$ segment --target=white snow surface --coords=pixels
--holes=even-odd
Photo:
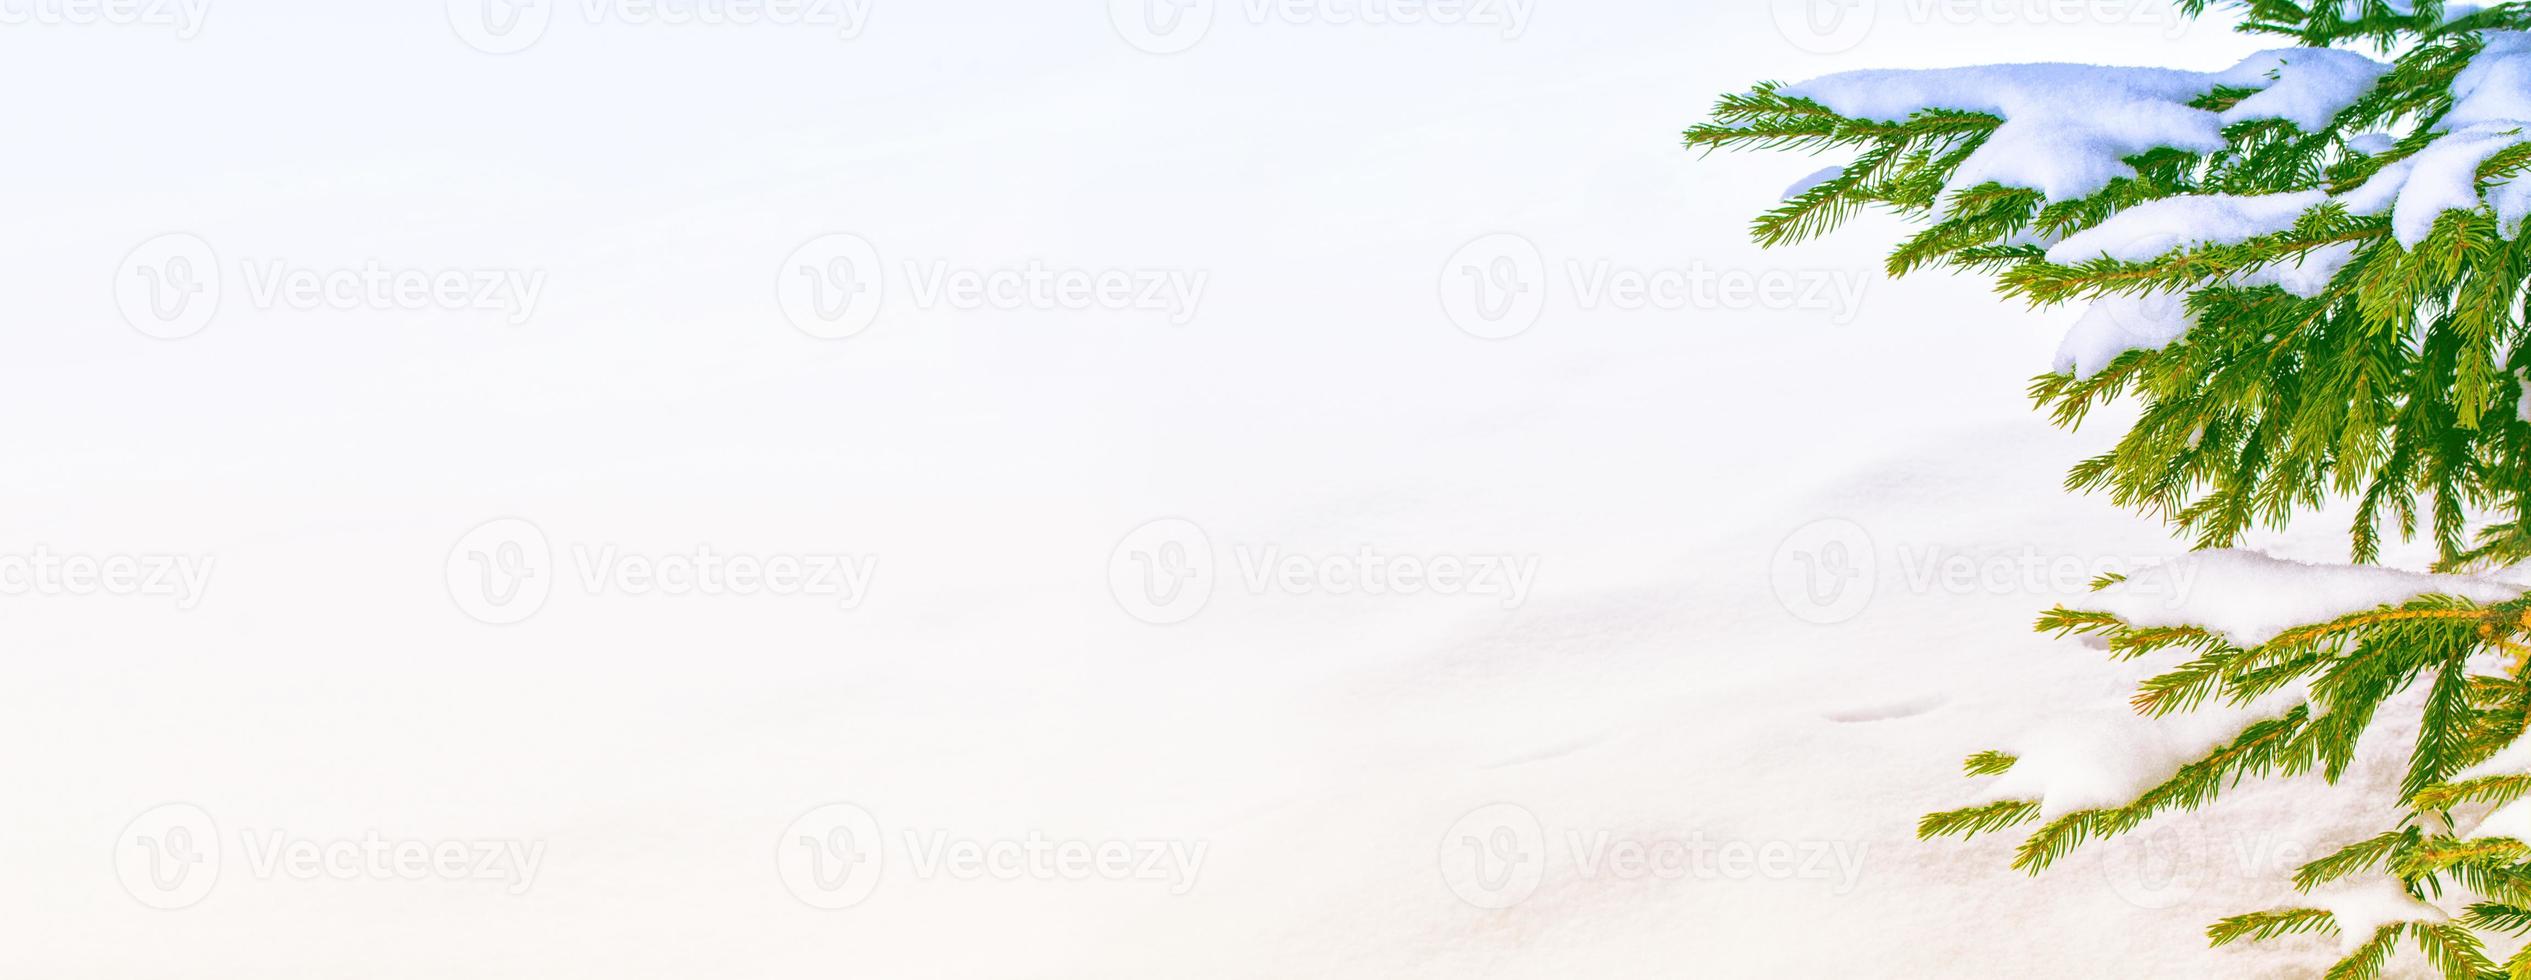
[[[2135,172],[2124,159],[2161,147],[2211,153],[2224,148],[2223,128],[2246,120],[2281,119],[2315,132],[2369,89],[2387,66],[2358,53],[2331,49],[2283,49],[2260,52],[2221,72],[2048,63],[1919,70],[1863,70],[1822,77],[1784,89],[1787,95],[1811,99],[1850,117],[1897,123],[1931,108],[1993,114],[2005,121],[1962,165],[1950,184],[1954,190],[1990,182],[2039,190],[2054,201],[2088,196]],[[2192,108],[2187,103],[2219,87],[2257,88],[2261,91],[2222,112]]]
[[[2054,718],[2039,728],[1995,740],[1999,749],[2017,755],[2019,762],[1988,787],[1984,800],[2039,799],[2043,820],[2082,810],[2113,808],[2127,805],[2186,765],[2231,742],[2250,724],[2280,716],[2305,699],[2301,685],[2291,685],[2246,706],[2210,705],[2190,712],[2159,718],[2146,717],[2121,704],[2106,704]]]
[[[2531,799],[2521,799],[2496,808],[2475,824],[2465,837],[2470,839],[2491,838],[2506,838],[2531,845]]]
[[[2452,780],[2461,781],[2495,775],[2531,772],[2531,740],[2519,740],[2484,760],[2455,774]]]
[[[2030,877],[2009,868],[2016,834],[1920,843],[1915,819],[1980,797],[1957,761],[2063,719],[2117,710],[2150,670],[2028,628],[2102,570],[2140,571],[2177,548],[2158,523],[2058,489],[2064,469],[2115,438],[2115,411],[2070,435],[2033,416],[2021,389],[2073,313],[2027,313],[1970,279],[1881,279],[1891,222],[1781,254],[1749,247],[1745,220],[1805,164],[1680,153],[1675,132],[1723,92],[1809,64],[1760,6],[1608,0],[1541,15],[1517,41],[1446,25],[1249,24],[1222,12],[1200,46],[1163,58],[1132,49],[1098,4],[883,5],[864,38],[785,27],[592,23],[563,3],[534,48],[497,58],[463,46],[443,4],[229,3],[190,41],[131,24],[0,31],[13,135],[0,398],[9,413],[0,555],[213,555],[212,589],[193,609],[148,596],[3,597],[0,976],[372,978],[1249,978],[2274,977],[2315,975],[2336,957],[2325,937],[2208,950],[2206,922],[2290,902],[2293,866],[2393,821],[2347,804],[2397,786],[2398,712],[2342,785],[2255,783]],[[2230,65],[2255,44],[2219,31],[1926,24],[1884,17],[1856,56],[1896,63],[2011,57]],[[526,324],[468,311],[298,308],[258,298],[268,267],[359,270],[372,259],[402,268],[542,270],[551,286]],[[589,582],[601,556],[694,554],[877,556],[873,589],[857,609],[801,596],[666,595]],[[1198,316],[961,306],[923,289],[939,275],[1030,266],[1212,273]],[[1637,309],[1579,300],[1566,269],[1679,270],[1690,256],[1726,271],[1801,268],[1870,285],[1853,323],[1801,306],[1717,302]],[[967,878],[921,863],[928,840],[1025,841],[1031,837],[1205,845],[1194,883]],[[1274,556],[1355,554],[1539,558],[1526,599],[1292,591],[1243,572]],[[273,834],[295,842],[516,841],[543,849],[532,884],[257,873]],[[132,331],[104,287],[139,244],[181,228],[217,248],[223,304],[201,335],[165,342]],[[1435,300],[1455,249],[1511,231],[1544,253],[1539,324],[1506,341],[1466,337]],[[845,342],[802,336],[775,302],[795,248],[843,232],[877,247],[879,322]],[[1201,614],[1163,627],[1124,612],[1114,558],[1132,531],[1165,516],[1199,523],[1216,559]],[[523,623],[485,625],[457,605],[467,529],[514,515],[551,539],[550,598]],[[863,806],[881,825],[865,901],[832,910],[793,890],[797,819],[833,803]],[[173,801],[216,817],[217,878],[192,908],[150,909],[133,820]],[[1536,887],[1499,908],[1464,900],[1438,860],[1459,821],[1508,802],[1542,831],[1502,852]],[[1751,860],[1674,876],[1583,869],[1597,839],[1738,848]],[[2341,556],[2343,513],[2254,542],[2284,558]]]
[[[2409,895],[2396,881],[2382,878],[2369,878],[2359,882],[2320,891],[2313,896],[2311,905],[2329,911],[2339,927],[2338,947],[2341,952],[2350,952],[2371,940],[2381,927],[2395,923],[2447,921],[2451,916],[2445,911]]]

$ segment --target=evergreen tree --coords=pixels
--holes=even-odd
[[[2078,464],[2066,484],[2165,520],[2196,550],[2218,550],[2338,499],[2354,505],[2348,568],[2275,564],[2262,574],[2290,589],[2298,577],[2336,576],[2338,605],[2296,628],[2250,630],[2138,613],[2116,578],[2100,583],[2097,608],[2056,608],[2039,621],[2041,631],[2099,637],[2112,656],[2161,668],[2132,698],[2135,712],[2159,725],[2216,717],[2228,735],[2118,806],[2053,807],[2043,794],[2011,795],[1922,818],[1919,836],[2023,833],[2013,866],[2036,874],[2078,846],[2206,805],[2249,778],[2342,780],[2368,730],[2414,730],[2396,786],[2340,787],[2350,806],[2397,814],[2377,835],[2310,862],[2289,883],[2314,899],[2225,918],[2208,929],[2214,944],[2333,932],[2348,951],[2329,976],[2368,978],[2411,949],[2449,977],[2531,976],[2531,739],[2531,597],[2483,575],[2531,560],[2531,407],[2526,398],[2526,282],[2531,266],[2531,3],[2466,6],[2430,0],[2250,0],[2234,3],[2244,32],[2277,37],[2280,46],[2220,72],[2054,65],[1844,73],[1797,85],[1767,83],[1721,100],[1712,120],[1685,133],[1688,147],[1837,152],[1846,162],[1812,177],[1754,223],[1758,241],[1775,246],[1826,234],[1866,207],[1886,208],[1922,226],[1889,255],[1892,275],[1938,267],[1992,276],[2003,294],[2036,305],[2087,303],[2054,368],[2030,387],[2038,406],[2069,428],[2112,399],[2133,398],[2141,413],[2110,452]],[[2434,576],[2376,568],[2386,532],[2432,543]],[[2024,760],[1996,750],[1967,759],[1968,776],[2009,782]]]

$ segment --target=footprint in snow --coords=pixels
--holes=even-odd
[[[1944,695],[1925,695],[1903,699],[1863,703],[1822,711],[1821,716],[1828,721],[1851,724],[1893,720],[1917,716],[1932,711],[1948,702],[1949,697]]]

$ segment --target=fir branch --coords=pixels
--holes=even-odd
[[[1917,829],[1918,839],[1930,839],[1940,836],[1958,836],[1966,840],[1982,833],[1998,831],[2037,819],[2041,804],[2034,800],[2008,800],[1926,815],[1920,819]]]

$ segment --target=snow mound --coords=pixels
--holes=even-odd
[[[2452,81],[2454,105],[2436,124],[2439,131],[2458,132],[2493,123],[2516,125],[2531,119],[2531,33],[2516,31],[2490,31],[2480,34],[2486,45]]]
[[[2308,698],[2303,685],[2293,683],[2245,707],[2213,706],[2164,717],[2143,716],[2121,703],[2071,713],[2000,743],[1999,748],[2018,757],[2014,766],[1986,788],[1987,800],[2037,799],[2042,820],[2080,811],[2124,807],[2190,764],[2233,741],[2247,726],[2281,716]]]
[[[2449,919],[2449,914],[2408,894],[2395,879],[2371,878],[2357,884],[2331,889],[2314,895],[2312,904],[2329,912],[2339,928],[2339,945],[2342,953],[2350,953],[2370,940],[2383,925],[2416,921],[2440,923]]]
[[[2357,189],[2341,197],[2352,213],[2367,215],[2392,214],[2394,237],[2410,249],[2422,242],[2440,216],[2450,210],[2474,210],[2483,203],[2495,209],[2504,236],[2517,238],[2531,212],[2531,187],[2518,180],[2500,181],[2482,193],[2477,185],[2478,170],[2490,157],[2509,147],[2531,141],[2531,33],[2511,31],[2485,32],[2485,47],[2453,80],[2454,107],[2437,123],[2436,131],[2446,134],[2411,157],[2390,164]]]
[[[2322,48],[2306,48],[2257,54],[2226,74],[2225,86],[2251,87],[2256,83],[2239,80],[2245,75],[2263,76],[2273,82],[2220,114],[2223,125],[2270,119],[2284,120],[2306,132],[2324,132],[2335,117],[2367,93],[2390,66],[2354,52]],[[2262,65],[2262,58],[2274,57],[2273,66]]]
[[[2397,137],[2388,133],[2375,132],[2356,135],[2347,140],[2347,146],[2350,151],[2365,156],[2378,156],[2394,148],[2398,141]]]
[[[2263,195],[2194,195],[2147,202],[2122,212],[2049,248],[2046,259],[2056,264],[2074,264],[2102,257],[2125,262],[2146,262],[2178,248],[2233,244],[2290,229],[2305,211],[2328,200],[2322,191]],[[2067,333],[2052,364],[2053,371],[2089,378],[2127,350],[2159,349],[2176,341],[2196,324],[2179,293],[2163,293],[2137,297],[2111,297],[2096,301]],[[2234,274],[2224,284],[2241,287],[2273,285],[2302,298],[2316,298],[2357,253],[2357,243],[2338,243],[2309,251],[2295,259],[2272,262]]]
[[[2049,249],[2045,258],[2051,263],[2070,265],[2102,257],[2125,262],[2141,262],[2155,259],[2181,246],[2229,245],[2290,229],[2305,212],[2327,200],[2325,192],[2315,191],[2259,195],[2193,195],[2150,201],[2127,209]]]
[[[2475,210],[2484,202],[2494,206],[2507,237],[2517,235],[2526,217],[2531,217],[2531,189],[2512,179],[2493,185],[2483,197],[2478,187],[2478,169],[2498,152],[2531,139],[2524,123],[2486,123],[2445,135],[2410,157],[2389,164],[2359,187],[2338,198],[2352,214],[2370,216],[2391,213],[2394,239],[2412,249],[2425,239],[2443,212]]]
[[[2124,159],[2162,147],[2209,154],[2225,148],[2224,127],[2251,120],[2280,119],[2314,132],[2368,91],[2387,66],[2355,52],[2299,47],[2261,52],[2222,72],[2063,64],[2026,64],[1926,70],[1867,70],[1830,75],[1784,89],[1785,94],[1818,102],[1845,116],[1897,123],[1926,110],[1943,109],[1996,115],[2005,122],[1961,165],[1949,188],[1955,190],[1989,182],[2038,190],[2054,201],[2086,197],[2135,172]],[[2260,90],[2222,113],[2186,104],[2220,87]]]
[[[2242,287],[2275,285],[2292,295],[2308,299],[2320,296],[2330,281],[2357,255],[2358,243],[2342,242],[2311,250],[2295,260],[2272,262],[2235,274],[2229,281],[2231,285]]]
[[[2241,550],[2220,550],[2197,553],[2148,566],[2126,580],[2099,592],[2083,605],[2140,626],[2199,626],[2214,631],[2236,646],[2255,646],[2287,630],[2433,594],[2457,596],[2480,602],[2500,602],[2521,596],[2525,587],[2472,576],[2428,574],[2368,566],[2308,564]]]
[[[2389,66],[2360,54],[2322,47],[2263,51],[2222,72],[2062,64],[2029,64],[1929,70],[1869,70],[1828,75],[1783,90],[1848,116],[1894,123],[1931,109],[1987,113],[2005,120],[1954,174],[1949,191],[1990,182],[2038,190],[2054,201],[2085,197],[2134,172],[2125,158],[2163,147],[2209,154],[2224,149],[2226,126],[2274,118],[2317,133],[2372,88]],[[2446,211],[2493,207],[2509,239],[2531,223],[2531,182],[2506,180],[2480,192],[2477,171],[2493,154],[2531,139],[2531,32],[2490,31],[2483,49],[2453,81],[2454,106],[2436,126],[2444,136],[2409,158],[2392,163],[2341,200],[2354,215],[2391,214],[2395,239],[2414,249]],[[2106,254],[2124,261],[2145,261],[2180,245],[2233,242],[2289,228],[2296,217],[2324,199],[2316,192],[2248,197],[2204,195],[2153,202],[2131,209],[2050,249],[2050,261],[2066,264]],[[2258,90],[2221,112],[2194,108],[2187,103],[2224,86]],[[2349,141],[2354,152],[2377,156],[2396,145],[2391,134],[2369,133]]]
[[[2095,301],[2063,338],[2051,370],[2087,379],[2107,367],[2115,358],[2129,350],[2158,350],[2179,339],[2197,320],[2186,308],[2182,294],[2159,293],[2136,297],[2114,296]]]

